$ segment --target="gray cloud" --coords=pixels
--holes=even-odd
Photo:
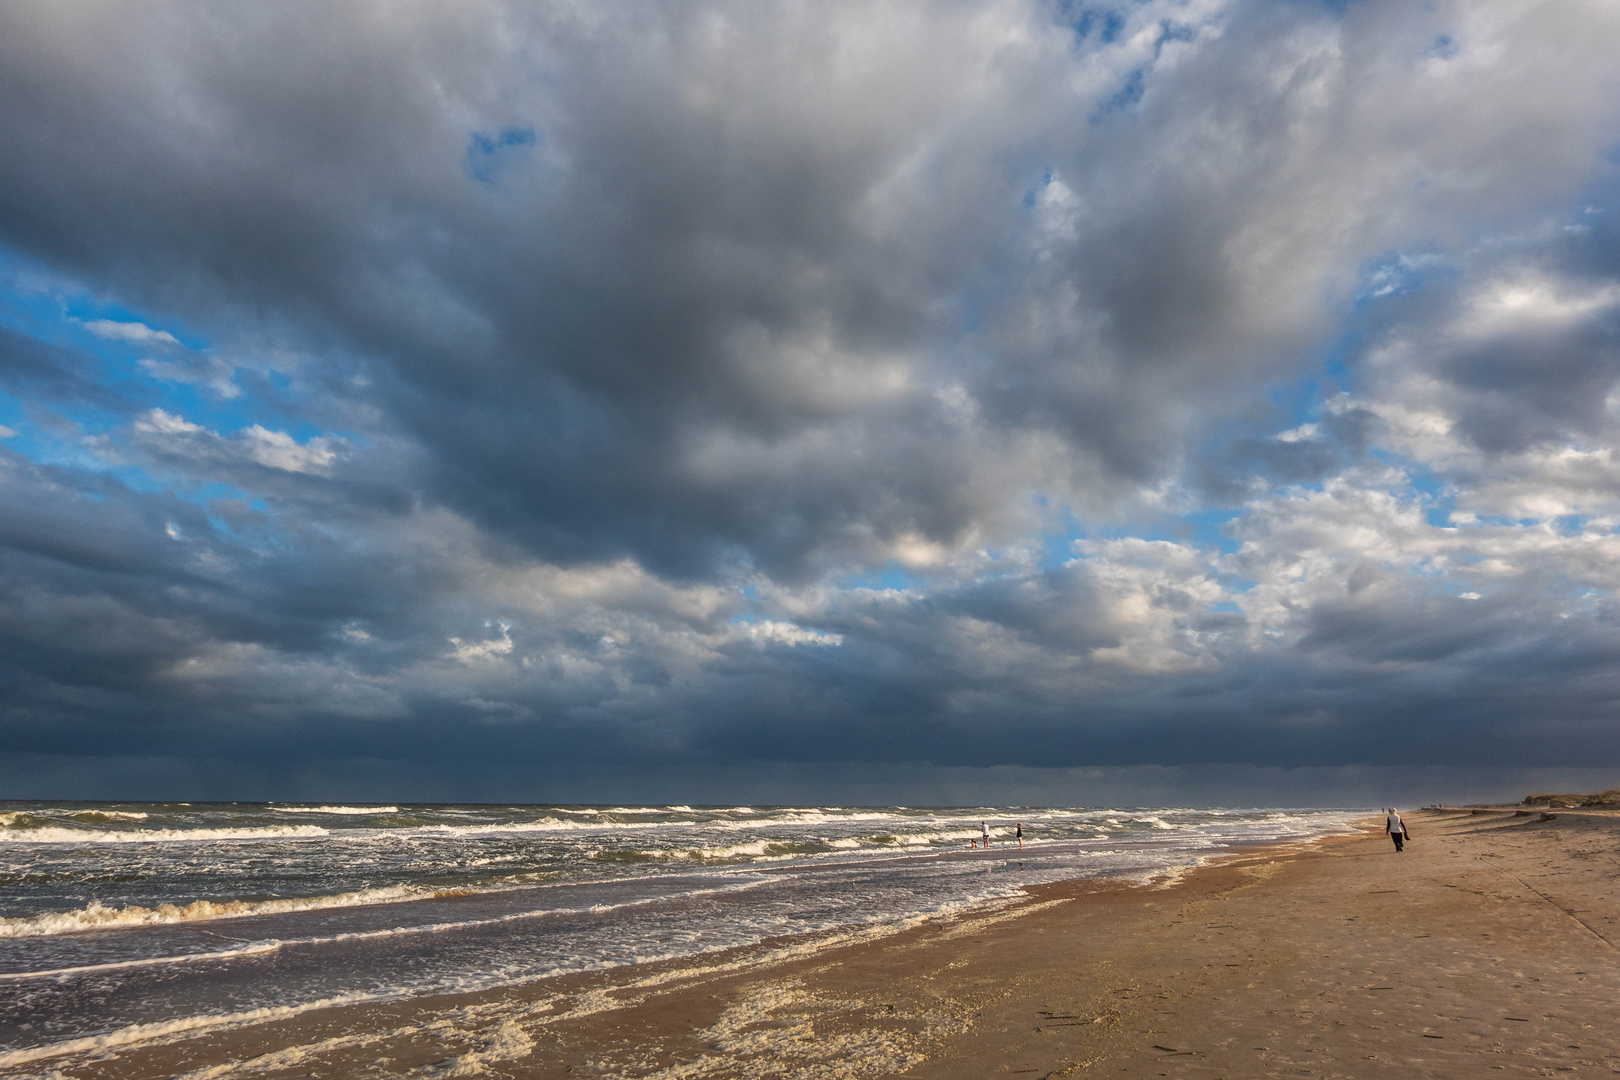
[[[0,735],[16,750],[286,760],[480,761],[528,756],[597,763],[847,762],[1089,766],[1597,761],[1606,752],[1617,534],[1614,397],[1620,264],[1602,160],[1615,134],[1615,13],[1602,5],[1279,5],[1135,4],[1111,22],[1040,4],[622,7],[401,5],[383,9],[13,5],[0,14],[0,241],[19,267],[13,306],[52,289],[184,330],[197,349],[127,319],[75,318],[78,330],[133,349],[127,376],[20,318],[0,326],[0,383],[20,403],[62,413],[3,459]]]
[[[427,7],[324,17],[318,41],[292,8],[241,24],[178,6],[150,11],[117,34],[46,7],[14,11],[8,67],[20,89],[0,122],[10,147],[4,216],[12,243],[216,326],[256,309],[382,362],[391,418],[433,448],[435,494],[552,558],[627,554],[687,574],[745,554],[773,572],[800,573],[845,558],[873,558],[913,535],[949,545],[1028,524],[1004,492],[1011,477],[1086,501],[1122,495],[1174,465],[1185,423],[1286,365],[1327,322],[1322,298],[1343,285],[1343,266],[1458,217],[1567,187],[1584,175],[1598,81],[1527,94],[1514,73],[1492,73],[1501,116],[1472,124],[1478,102],[1443,99],[1421,110],[1396,98],[1405,84],[1439,79],[1413,28],[1392,13],[1235,8],[1215,16],[1139,11],[1114,43],[1081,40],[1021,4],[971,12],[917,9],[888,26],[847,8],[809,23],[770,8],[621,12],[588,20],[558,9],[455,22]],[[936,394],[959,384],[982,408],[979,426],[955,423]],[[1535,140],[1537,168],[1493,156],[1504,141]],[[531,133],[480,165],[468,157],[501,132]],[[1138,103],[1098,115],[1133,77],[1144,87]],[[961,336],[963,309],[977,309],[985,330]],[[1555,36],[1560,28],[1527,21],[1516,32]]]

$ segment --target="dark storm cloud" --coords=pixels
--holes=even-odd
[[[1228,441],[1214,440],[1214,445],[1200,457],[1192,471],[1192,479],[1206,496],[1222,504],[1240,502],[1257,477],[1280,484],[1311,484],[1338,473],[1364,457],[1373,441],[1379,419],[1370,410],[1341,400],[1332,402],[1318,421],[1278,435],[1257,437],[1247,432]]]
[[[122,413],[131,411],[133,406],[115,391],[103,385],[97,378],[97,364],[94,358],[74,349],[53,345],[0,325],[0,385],[15,395],[34,401],[58,404],[89,405]]]
[[[1613,652],[1616,325],[1620,250],[1607,217],[1580,213],[1615,134],[1614,14],[1603,6],[1281,5],[1141,4],[1106,15],[1109,33],[1052,6],[394,6],[11,5],[0,13],[0,240],[30,296],[55,290],[175,329],[71,315],[75,328],[138,348],[126,378],[19,319],[0,324],[0,383],[39,418],[4,460],[0,556],[0,733],[13,750],[298,761],[480,762],[506,758],[727,768],[754,761],[1038,766],[1545,761],[1602,751]],[[93,432],[46,419],[40,405],[112,416]],[[1217,543],[1198,516],[1229,517]]]
[[[140,689],[204,641],[239,640],[294,647],[324,632],[257,605],[252,581],[233,583],[218,572],[219,548],[208,518],[193,504],[167,496],[134,492],[114,480],[87,479],[75,471],[36,467],[7,454],[0,478],[8,513],[0,530],[8,603],[4,609],[5,655],[33,674],[63,681]],[[282,581],[277,588],[287,600],[288,584]]]
[[[1608,425],[1603,402],[1620,375],[1620,322],[1611,317],[1606,324],[1587,324],[1562,331],[1520,333],[1452,356],[1443,370],[1452,383],[1471,399],[1461,418],[1462,429],[1470,441],[1486,451],[1520,451],[1537,444],[1566,441],[1571,437],[1601,437]]]
[[[1092,503],[1163,475],[1206,408],[1280,370],[1324,323],[1336,260],[1363,258],[1401,235],[1386,222],[1443,203],[1447,191],[1368,209],[1384,192],[1371,169],[1331,170],[1390,124],[1356,100],[1368,47],[1391,32],[1372,15],[1238,7],[1214,23],[1126,21],[1153,46],[1074,40],[1035,9],[915,10],[873,26],[853,8],[793,15],[773,8],[621,9],[589,18],[549,8],[454,20],[429,6],[321,15],[319,36],[295,7],[230,19],[177,4],[123,19],[15,8],[9,25],[0,220],[14,246],[206,324],[255,317],[373,357],[392,421],[429,445],[433,493],[550,558],[634,557],[688,575],[742,558],[779,575],[818,572],[844,558],[874,559],[911,535],[942,544],[1027,526],[1030,514],[1006,500],[1008,474]],[[1430,153],[1470,168],[1470,199],[1487,203],[1532,182],[1523,169],[1480,159],[1503,129],[1470,138],[1450,135]],[[1533,127],[1553,161],[1573,154],[1522,107],[1497,128]],[[1135,106],[1098,115],[1095,109],[1133,75],[1147,80]],[[937,395],[959,383],[983,408],[968,426]],[[1036,475],[1020,453],[1029,439],[1050,439]],[[985,328],[961,337],[965,310]],[[1309,123],[1303,142],[1278,135]]]

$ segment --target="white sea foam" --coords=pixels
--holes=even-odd
[[[779,827],[784,828],[818,825],[829,825],[834,826],[867,822],[902,823],[912,827],[929,824],[931,819],[918,819],[913,817],[879,813],[868,813],[837,815],[829,815],[813,811],[806,811],[763,818],[745,819],[717,819],[703,822],[701,827],[720,830],[737,831],[748,831]],[[954,819],[936,819],[946,823]]]
[[[873,847],[913,847],[932,846],[946,841],[954,845],[970,840],[976,840],[981,836],[977,826],[973,828],[945,829],[936,831],[884,834],[892,838],[892,842],[887,844],[874,837]]]
[[[486,918],[347,932],[317,937],[265,940],[226,950],[138,958],[62,968],[0,973],[0,983],[47,978],[57,979],[133,968],[227,960],[273,952],[289,946],[313,946],[347,942],[425,935],[467,930],[539,918],[587,914],[597,915],[667,902],[744,891],[766,883],[766,878],[747,878],[720,885],[585,907],[566,907],[523,910]],[[587,970],[600,964],[587,964],[565,970]]]
[[[0,918],[0,939],[48,936],[94,930],[203,921],[394,902],[433,897],[437,891],[428,888],[405,886],[389,886],[321,896],[246,901],[238,900],[221,901],[199,900],[180,905],[105,907],[98,900],[78,909],[16,918]]]
[[[358,821],[263,828],[268,809],[296,813],[386,814],[383,807],[204,807],[183,816],[155,807],[159,822],[95,830],[70,817],[83,808],[19,809],[14,812],[0,819],[0,847],[8,864],[108,874],[133,871],[140,893],[85,889],[56,899],[63,907],[99,894],[108,905],[0,921],[0,937],[40,939],[18,945],[42,970],[0,976],[18,994],[34,993],[26,979],[70,980],[90,973],[116,986],[115,968],[178,964],[161,984],[189,987],[209,971],[197,964],[257,965],[254,955],[296,946],[314,950],[364,937],[399,941],[364,946],[366,985],[349,981],[343,964],[297,985],[271,985],[239,1005],[311,1003],[138,1026],[45,1048],[0,1055],[0,1074],[22,1062],[153,1038],[184,1038],[189,1031],[286,1015],[330,1001],[379,999],[522,983],[558,974],[747,945],[786,933],[846,934],[877,921],[888,927],[983,904],[1026,883],[1060,876],[1106,874],[1162,886],[1211,849],[1250,839],[1291,840],[1336,829],[1344,815],[1252,811],[1240,823],[1198,811],[1139,807],[1089,811],[1013,809],[914,811],[859,809],[477,807],[411,809],[410,824]],[[160,930],[162,924],[419,899],[433,894],[427,882],[465,882],[483,897],[471,907],[453,904],[281,919],[229,928],[223,952],[185,954],[192,932]],[[599,919],[586,917],[773,882],[768,903],[727,905],[725,919],[684,921],[683,908]],[[314,889],[265,884],[309,880],[330,881],[333,895],[276,901],[208,901],[193,905],[117,906],[119,896],[254,895]],[[621,892],[572,894],[565,890],[602,876],[632,880],[636,899],[586,907]],[[135,1010],[109,1006],[63,1034],[82,1034],[142,1018]],[[264,840],[259,846],[131,848],[132,840]],[[891,862],[920,887],[870,893],[856,881],[883,881]],[[1026,844],[1043,842],[1027,868],[1008,843],[1016,821],[1025,822]],[[491,923],[573,915],[552,929],[519,924],[512,933],[480,931]],[[991,823],[997,843],[989,853],[968,853],[981,817]],[[49,942],[50,935],[122,927],[130,932]],[[176,995],[178,1009],[208,1008],[213,999]],[[519,871],[558,878],[531,893]],[[605,866],[591,855],[632,856],[628,865]],[[88,852],[69,847],[98,840],[108,845]],[[150,828],[180,820],[199,828]],[[409,926],[412,919],[467,919]],[[316,841],[302,846],[277,843],[287,838]],[[800,878],[794,863],[817,868]],[[740,864],[767,863],[756,875]]]
[[[321,826],[303,825],[96,830],[63,825],[35,824],[44,816],[36,811],[27,823],[17,823],[18,813],[0,815],[0,844],[187,842],[226,840],[299,839],[333,835],[352,842],[377,837],[396,839],[418,836],[469,837],[547,833],[676,832],[698,829],[742,832],[779,828],[866,823],[903,823],[913,828],[938,820],[942,826],[960,819],[923,819],[878,812],[831,814],[814,810],[785,812],[755,819],[725,818],[699,822],[684,820],[609,821],[592,818],[569,820],[550,816],[524,821],[457,824],[439,823],[380,829],[349,829],[333,834]],[[397,806],[361,807],[342,806],[292,807],[275,806],[268,808],[280,813],[364,816],[398,813]],[[933,835],[942,838],[966,837],[968,833],[959,829],[942,829]],[[656,813],[660,811],[624,809],[598,813]],[[554,811],[584,815],[585,811]]]
[[[386,999],[391,995],[372,993],[356,993],[329,997],[296,1005],[252,1009],[230,1014],[193,1016],[151,1023],[131,1025],[104,1034],[69,1040],[44,1046],[0,1052],[0,1070],[37,1061],[71,1054],[110,1050],[115,1048],[177,1036],[186,1037],[209,1030],[223,1030],[281,1019],[324,1008]]]
[[[546,817],[529,821],[484,823],[468,825],[435,824],[389,831],[393,836],[413,832],[453,834],[469,836],[537,832],[682,831],[697,829],[745,831],[776,827],[850,823],[869,821],[914,820],[887,814],[871,813],[843,815],[827,815],[816,812],[803,812],[785,816],[751,820],[719,819],[699,822],[687,821],[580,821]],[[630,811],[602,811],[606,814]]]
[[[399,813],[398,806],[313,806],[277,806],[269,807],[274,811],[282,813],[304,813],[334,815],[370,815]]]
[[[886,812],[849,812],[835,813],[824,810],[786,810],[772,817],[784,824],[808,824],[900,820],[914,820],[905,816]]]
[[[750,856],[757,857],[772,855],[801,854],[806,852],[791,853],[785,850],[784,846],[767,840],[758,840],[746,843],[706,848],[689,849],[684,852],[671,852],[672,855],[683,855],[705,859],[719,860]]]
[[[258,1008],[218,1015],[195,1015],[159,1022],[128,1025],[107,1033],[0,1053],[0,1070],[74,1054],[97,1054],[131,1045],[187,1039],[203,1033],[231,1030],[283,1019],[326,1008],[392,1000],[408,996],[402,988],[335,995],[295,1005]],[[851,942],[884,938],[920,924],[976,908],[979,918],[974,924],[993,922],[1018,912],[1002,913],[1007,897],[986,897],[973,902],[950,902],[929,911],[894,917],[876,917],[854,923],[841,932],[825,933],[759,954],[715,964],[679,968],[633,980],[628,987],[648,988],[672,981],[800,959]],[[639,958],[643,962],[722,951],[745,942],[737,941],[692,953],[673,953]],[[576,1007],[564,1015],[574,1019],[585,1013]],[[140,965],[148,961],[133,961],[126,965],[101,965],[97,968]],[[619,967],[624,965],[606,962],[589,968]],[[511,986],[537,980],[530,978],[510,981]],[[1058,901],[1035,906],[1034,910],[1062,902]],[[242,955],[245,950],[215,956]],[[560,969],[538,977],[565,973]],[[267,943],[272,949],[286,943]]]
[[[247,944],[237,948],[218,951],[147,957],[61,968],[11,972],[0,972],[0,983],[42,979],[60,980],[69,977],[138,968],[201,962],[217,962],[275,952],[289,943],[275,939]]]
[[[854,837],[761,837],[741,843],[706,847],[674,847],[655,849],[597,849],[591,853],[595,858],[638,858],[655,861],[692,859],[716,861],[745,858],[761,861],[779,861],[847,853],[882,853],[901,848],[938,846],[946,843],[954,848],[969,839],[976,839],[981,835],[976,828],[920,833],[896,834],[871,834]],[[727,828],[727,823],[713,823],[718,828]]]
[[[790,842],[767,838],[739,844],[693,849],[674,854],[684,854],[708,860],[722,860],[749,857],[762,860],[774,860],[795,858],[818,853],[817,849],[824,847],[825,842],[813,839]]]
[[[173,843],[178,842],[229,841],[239,840],[246,841],[314,838],[328,836],[328,830],[313,825],[228,828],[95,830],[53,826],[27,827],[6,827],[0,834],[0,844]]]
[[[649,849],[627,848],[599,848],[591,851],[591,858],[606,862],[624,861],[671,862],[691,861],[704,862],[720,862],[746,858],[753,862],[766,862],[803,859],[822,852],[819,843],[814,849],[804,850],[805,845],[796,843],[792,845],[766,839],[761,839],[740,844],[709,847],[676,847]]]
[[[453,836],[471,836],[531,833],[633,831],[667,829],[690,829],[694,825],[690,822],[630,822],[568,821],[547,817],[536,821],[463,825],[451,825],[437,824],[390,831],[390,835],[407,835],[413,833]]]

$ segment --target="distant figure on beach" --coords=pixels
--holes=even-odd
[[[1403,820],[1395,808],[1391,807],[1387,809],[1386,826],[1386,831],[1391,836],[1396,851],[1400,852],[1404,850],[1405,828]]]
[[[981,831],[983,846],[987,850],[989,843],[989,832],[988,827],[985,821],[981,820]]]
[[[1022,823],[1019,823],[1016,828],[1016,836],[1018,843],[1019,849],[1023,851],[1023,836]]]

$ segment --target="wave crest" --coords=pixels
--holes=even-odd
[[[273,899],[252,901],[235,900],[221,901],[199,900],[182,905],[106,907],[96,900],[79,909],[24,917],[0,918],[0,939],[42,937],[104,929],[204,921],[422,899],[439,895],[435,890],[405,886],[389,886],[323,896]]]
[[[231,828],[102,830],[82,829],[46,824],[33,824],[32,820],[28,822],[0,822],[0,844],[47,844],[189,842],[232,840],[299,839],[323,837],[330,835],[327,829],[312,825]]]
[[[329,805],[317,806],[284,806],[274,805],[269,808],[277,813],[298,813],[340,815],[367,815],[396,814],[400,812],[399,807],[390,805],[384,806],[333,806]]]

